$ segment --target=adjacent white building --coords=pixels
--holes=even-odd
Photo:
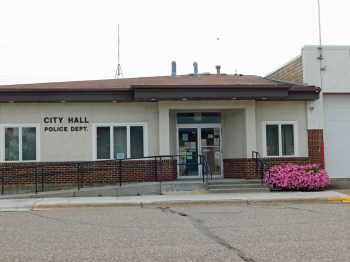
[[[323,133],[324,149],[324,157],[325,167],[331,178],[349,178],[350,176],[348,169],[350,162],[350,46],[325,46],[307,45],[302,48],[301,54],[276,70],[270,73],[265,77],[268,79],[277,79],[288,82],[298,82],[321,87],[322,91],[319,100],[307,102],[307,113],[308,129],[313,130],[320,130],[320,138]],[[322,151],[322,144],[320,140],[317,145]]]

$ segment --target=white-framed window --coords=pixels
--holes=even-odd
[[[2,155],[2,162],[19,162],[40,161],[40,125],[38,124],[7,124],[1,125],[1,129]]]
[[[298,156],[298,130],[296,121],[263,121],[263,151],[265,157],[287,157]]]
[[[93,146],[93,158],[96,160],[112,159],[135,158],[140,158],[146,156],[148,151],[147,144],[147,123],[127,123],[125,124],[93,124],[94,137]]]

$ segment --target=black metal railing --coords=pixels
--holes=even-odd
[[[266,177],[270,178],[270,171],[266,166],[264,162],[261,158],[259,152],[253,151],[252,152],[252,157],[255,161],[256,165],[256,176],[258,179],[259,175],[259,170],[260,168],[261,184],[263,186]]]
[[[79,162],[50,163],[46,164],[11,167],[6,167],[0,168],[1,174],[2,194],[4,194],[4,186],[7,180],[22,178],[34,178],[35,184],[35,194],[38,194],[38,179],[41,183],[41,192],[44,192],[44,185],[47,178],[67,174],[76,174],[77,189],[79,190],[84,187],[84,177],[86,173],[94,175],[94,172],[105,171],[117,171],[119,174],[119,186],[122,187],[123,175],[124,169],[131,168],[140,168],[153,167],[154,177],[154,181],[162,183],[163,179],[163,168],[169,166],[182,166],[197,165],[198,167],[202,166],[202,178],[206,185],[206,190],[208,187],[208,183],[209,179],[212,179],[212,172],[204,155],[192,155],[192,157],[197,157],[198,162],[190,163],[181,163],[180,158],[186,158],[186,156],[180,155],[161,155],[157,156],[152,156],[137,158],[131,158],[107,160],[87,161]],[[141,163],[135,164],[130,164],[131,161],[142,161]],[[53,170],[61,167],[65,167],[64,170],[54,171]],[[167,161],[163,163],[164,160],[173,160],[175,159],[178,161]],[[107,167],[109,163],[114,165],[113,166]],[[97,166],[105,164],[105,166]]]

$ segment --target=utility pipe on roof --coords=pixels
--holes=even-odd
[[[177,76],[176,73],[176,62],[174,61],[172,61],[172,70],[171,77],[176,77]]]
[[[198,74],[198,66],[197,62],[195,62],[193,63],[194,69],[194,76],[198,76],[196,77],[200,76]]]

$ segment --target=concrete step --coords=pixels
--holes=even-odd
[[[262,188],[261,183],[259,184],[210,184],[208,185],[208,189],[222,189],[239,188]],[[268,186],[264,185],[262,186],[265,188]]]
[[[259,187],[261,188],[240,188],[222,189],[208,189],[207,192],[208,194],[231,193],[266,193],[270,192],[270,190],[269,188],[265,188]]]
[[[207,183],[210,185],[218,185],[222,184],[229,185],[248,184],[261,184],[261,180],[250,180],[242,179],[238,179],[233,181],[232,180],[228,181],[218,181],[212,180]]]

